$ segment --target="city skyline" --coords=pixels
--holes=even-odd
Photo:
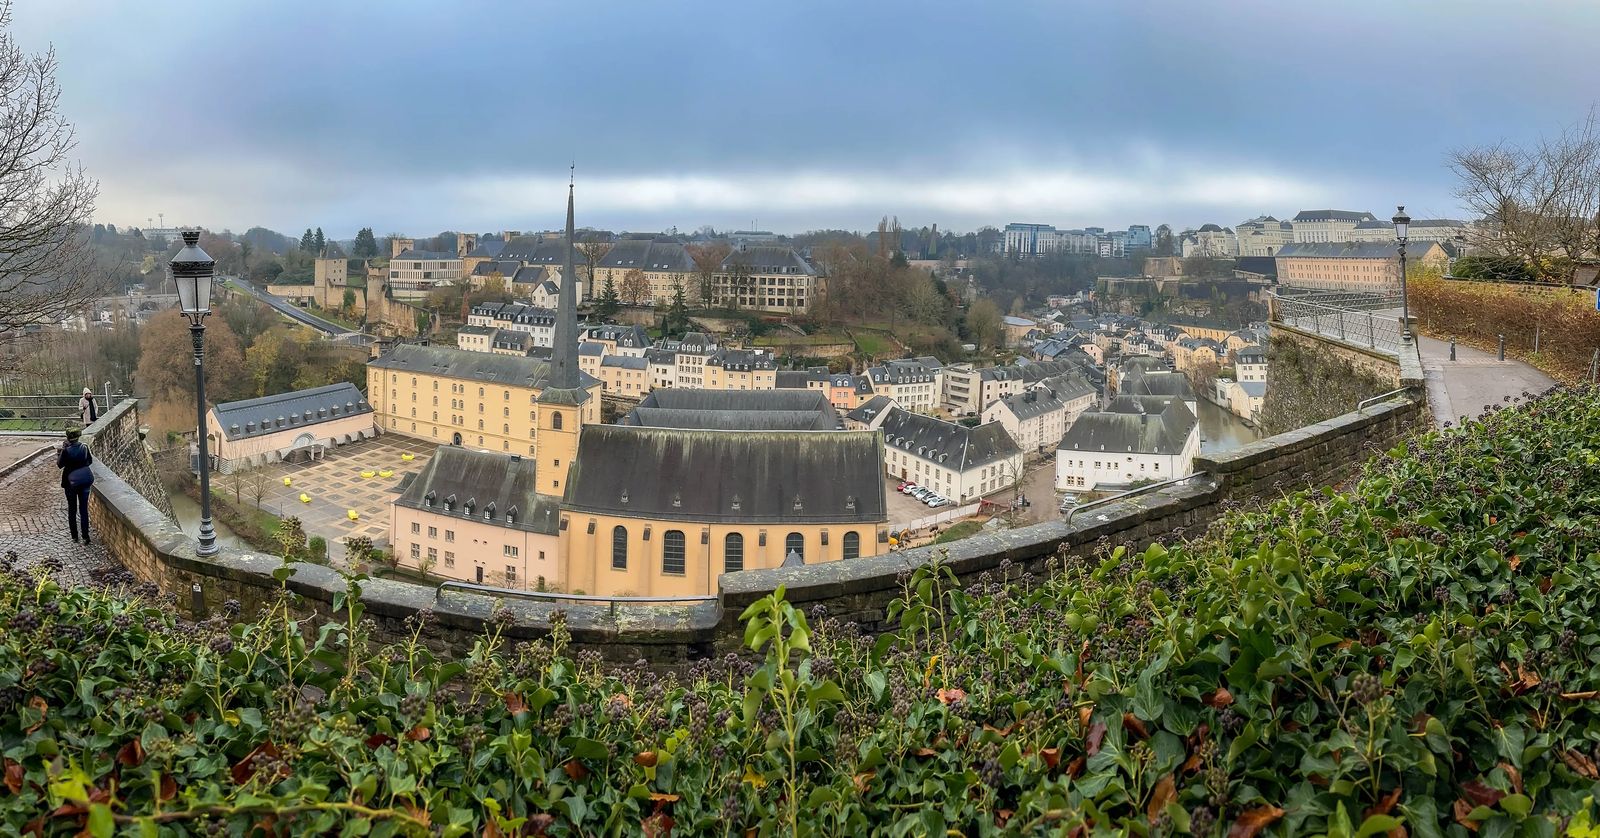
[[[787,8],[627,5],[605,19],[586,19],[574,11],[483,1],[464,10],[407,2],[354,8],[291,2],[270,7],[208,8],[77,0],[70,10],[24,2],[14,9],[18,41],[27,50],[57,49],[65,115],[79,128],[77,156],[102,185],[97,221],[144,225],[147,218],[239,231],[259,224],[288,234],[313,225],[346,239],[360,226],[424,236],[442,230],[553,229],[568,163],[577,160],[588,226],[623,230],[757,227],[790,233],[822,228],[869,230],[881,215],[958,231],[1022,220],[1070,227],[1169,223],[1176,229],[1327,206],[1385,213],[1401,202],[1417,217],[1461,217],[1443,155],[1452,148],[1550,135],[1588,113],[1580,21],[1600,22],[1600,11],[1570,2],[1531,10],[1481,2],[1458,4],[1448,15],[1421,3],[1320,10],[1251,2],[1229,7],[1228,15],[1193,17],[1178,3],[1075,9],[1028,3],[982,9],[952,3]]]

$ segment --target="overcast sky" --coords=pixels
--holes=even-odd
[[[1590,0],[1355,0],[1317,5],[1283,0],[1060,2],[822,0],[720,3],[615,0],[553,3],[512,0],[192,2],[101,0],[15,0],[15,35],[27,50],[57,49],[66,115],[77,124],[81,161],[100,182],[99,220],[143,226],[159,212],[169,223],[236,230],[259,224],[290,233],[320,224],[331,237],[350,238],[360,226],[421,236],[450,230],[544,229],[560,226],[568,162],[577,161],[580,225],[619,230],[761,227],[786,232],[828,227],[870,229],[881,215],[958,230],[1017,221],[1117,228],[1133,223],[1191,225],[1333,206],[1388,215],[1401,202],[1417,217],[1458,214],[1443,154],[1457,145],[1536,139],[1584,116],[1600,93],[1592,46],[1600,5]]]

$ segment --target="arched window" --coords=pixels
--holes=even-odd
[[[683,575],[685,571],[686,541],[683,531],[679,530],[669,530],[664,533],[663,539],[662,572],[669,575]]]
[[[612,569],[627,570],[628,542],[628,535],[625,526],[618,525],[613,528],[612,562]]]
[[[730,533],[725,538],[724,573],[738,572],[743,570],[743,539],[740,533]]]
[[[563,429],[563,418],[561,412],[552,412],[552,429],[559,430]]]
[[[786,560],[790,553],[797,553],[803,563],[805,557],[805,546],[803,534],[796,532],[791,532],[786,538],[784,555]]]
[[[860,555],[860,537],[858,533],[851,531],[844,534],[842,546],[842,558],[847,560],[852,559],[857,559]]]

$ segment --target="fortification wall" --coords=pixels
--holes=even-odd
[[[112,408],[84,430],[83,436],[97,462],[116,474],[169,521],[175,521],[175,515],[168,495],[159,477],[159,472],[145,443],[139,419],[136,400],[127,399]]]

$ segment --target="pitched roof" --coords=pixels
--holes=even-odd
[[[866,423],[875,418],[878,414],[895,406],[894,400],[885,395],[875,395],[847,413],[846,418],[855,421]]]
[[[1339,221],[1348,221],[1357,222],[1373,220],[1376,218],[1369,212],[1361,212],[1326,209],[1320,210],[1302,210],[1293,218],[1294,222]]]
[[[872,431],[743,431],[695,430],[586,424],[580,436],[581,455],[572,466],[562,506],[576,513],[599,513],[666,521],[709,522],[879,523],[887,520],[879,433]]]
[[[1058,449],[1091,452],[1172,455],[1181,453],[1197,423],[1196,417],[1177,400],[1166,404],[1161,413],[1087,412],[1079,415],[1061,440]]]
[[[466,255],[470,257],[487,257],[492,259],[498,257],[505,248],[507,243],[500,239],[487,239],[479,241],[475,247]]]
[[[776,359],[770,353],[761,350],[720,348],[711,354],[705,361],[706,366],[719,367],[729,370],[776,370]]]
[[[1266,382],[1261,382],[1251,381],[1249,382],[1236,382],[1236,386],[1240,387],[1248,396],[1264,398],[1266,391]]]
[[[999,422],[989,422],[974,428],[895,408],[890,410],[882,425],[885,446],[893,446],[926,461],[961,472],[1019,454],[1021,450]]]
[[[1452,219],[1412,219],[1408,225],[1413,228],[1450,228],[1466,226],[1465,222]],[[1379,219],[1371,219],[1357,224],[1355,230],[1370,230],[1393,229],[1393,222]]]
[[[882,365],[869,368],[865,371],[865,376],[875,383],[917,383],[933,381],[942,368],[936,360],[931,366],[921,358],[891,360]]]
[[[834,416],[821,411],[791,410],[737,411],[706,409],[679,409],[644,407],[635,407],[616,424],[630,426],[712,430],[837,430],[839,424]]]
[[[536,461],[506,454],[476,451],[458,446],[441,446],[403,493],[394,501],[396,505],[524,531],[553,535],[558,532],[559,498],[537,494]]]
[[[301,428],[354,415],[373,413],[373,409],[354,385],[348,382],[340,382],[330,385],[240,401],[215,404],[212,409],[226,439],[232,440],[258,436],[295,428]],[[251,423],[255,423],[255,430],[249,430]]]
[[[545,389],[550,363],[530,358],[462,350],[438,346],[427,346],[412,344],[397,344],[390,351],[368,363],[369,367],[394,371],[419,373],[503,385]],[[587,388],[598,384],[598,379],[580,372],[581,386]]]
[[[585,339],[592,341],[612,341],[620,348],[642,349],[651,346],[651,341],[644,327],[637,325],[603,324],[589,327]]]
[[[786,246],[750,246],[740,250],[731,251],[723,261],[719,271],[726,272],[741,268],[753,275],[782,274],[815,275],[815,270],[791,248]]]
[[[1184,375],[1173,371],[1163,373],[1145,373],[1131,374],[1123,378],[1118,387],[1119,395],[1152,396],[1164,396],[1190,400],[1196,398],[1188,378]]]
[[[1027,420],[1057,411],[1064,411],[1067,404],[1053,391],[1045,387],[1044,389],[1032,389],[1022,393],[1008,395],[999,399],[998,403],[1002,405],[1020,421]]]
[[[485,277],[497,274],[511,280],[522,266],[520,262],[515,261],[497,260],[492,259],[477,263],[473,269],[472,275],[478,277]]]
[[[641,402],[638,407],[692,410],[730,411],[744,413],[767,411],[818,411],[833,414],[833,408],[825,392],[818,390],[718,390],[673,387],[652,390]]]
[[[645,271],[666,271],[680,273],[696,271],[695,263],[683,245],[674,241],[643,240],[623,240],[614,244],[598,262],[597,267],[624,269],[637,269]]]
[[[1262,364],[1267,363],[1267,357],[1265,349],[1259,346],[1252,346],[1238,350],[1236,354],[1236,359],[1238,363],[1249,364]]]
[[[649,367],[646,358],[642,357],[611,354],[603,357],[600,366],[638,370],[645,370]]]
[[[1325,242],[1290,243],[1280,249],[1276,258],[1336,258],[1397,260],[1397,243],[1392,241],[1372,242]],[[1412,242],[1412,257],[1419,258],[1431,248],[1438,246],[1438,242]]]

